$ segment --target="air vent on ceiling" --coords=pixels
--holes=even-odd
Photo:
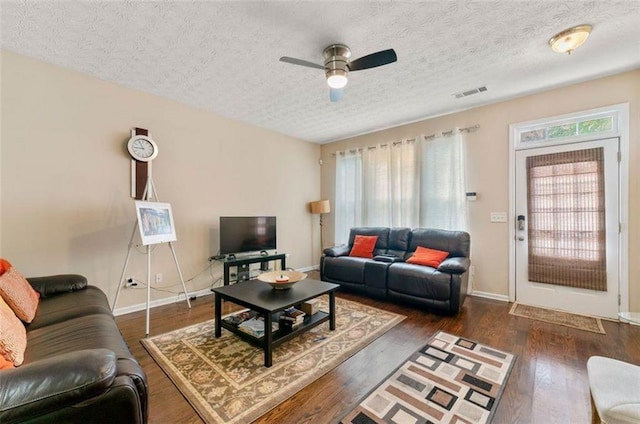
[[[461,98],[476,94],[478,93],[487,91],[487,90],[486,86],[482,86],[480,87],[465,91],[456,93],[453,94],[455,98]]]

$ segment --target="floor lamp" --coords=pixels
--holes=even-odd
[[[310,203],[311,214],[319,214],[320,229],[321,255],[324,248],[323,239],[322,219],[322,215],[330,212],[330,200],[321,200],[315,201]]]

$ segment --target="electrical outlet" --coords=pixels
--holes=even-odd
[[[163,279],[163,277],[162,273],[157,273],[155,276],[155,282],[158,283],[162,283]]]
[[[127,288],[131,288],[134,284],[134,278],[132,277],[127,277],[125,280],[125,287]]]

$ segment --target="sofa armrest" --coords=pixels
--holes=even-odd
[[[61,293],[65,293],[85,289],[87,286],[87,280],[85,276],[74,274],[67,274],[63,275],[59,275],[39,277],[31,277],[26,279],[36,291],[40,293],[41,297],[46,297]]]
[[[445,273],[454,274],[462,274],[468,271],[470,264],[470,259],[463,257],[452,257],[444,260],[438,267],[438,271]]]
[[[348,244],[344,244],[342,245],[324,249],[324,254],[327,256],[337,257],[340,256],[346,256],[350,254],[351,249]]]
[[[23,422],[58,409],[84,401],[101,393],[112,385],[116,375],[116,354],[108,349],[89,349],[56,356],[38,361],[0,372],[0,422]]]

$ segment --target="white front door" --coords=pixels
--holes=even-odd
[[[516,300],[521,303],[582,314],[613,318],[617,317],[619,296],[619,194],[618,162],[619,138],[610,138],[601,140],[516,151],[515,159],[516,191],[516,214]]]

